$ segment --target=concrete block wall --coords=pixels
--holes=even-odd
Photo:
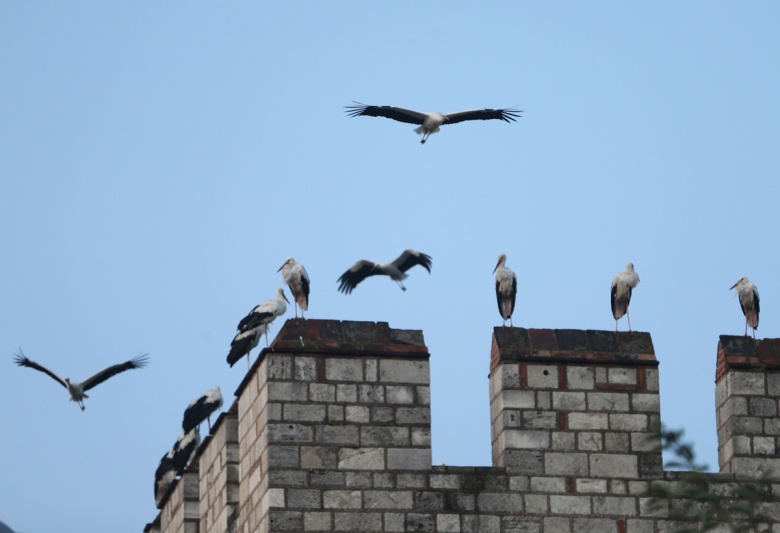
[[[780,417],[778,417],[780,404],[780,339],[765,339],[756,341],[748,336],[720,336],[718,345],[716,377],[716,402],[719,446],[718,451],[720,471],[752,476],[774,472],[780,476]]]
[[[428,532],[457,533],[670,533],[680,524],[668,518],[670,508],[653,509],[646,494],[650,483],[676,487],[685,473],[663,471],[660,454],[644,439],[660,426],[658,362],[648,333],[618,334],[603,331],[495,329],[491,354],[490,393],[494,465],[489,467],[431,466],[429,355],[420,331],[393,330],[384,323],[288,320],[269,349],[264,349],[236,392],[237,401],[198,450],[196,462],[174,488],[156,520],[144,529],[151,532],[330,533]],[[776,461],[759,438],[774,432],[769,399],[776,394],[772,363],[762,368],[745,367],[740,349],[729,344],[718,354],[718,412],[723,435],[750,437],[749,453],[730,456],[731,471],[742,469],[740,459],[758,458],[766,468]],[[737,477],[730,474],[704,475],[699,482],[712,494],[727,495]],[[770,517],[762,530],[780,532],[780,505],[766,503],[761,510]],[[188,500],[182,486],[190,475],[200,477],[198,501]],[[763,381],[755,376],[732,376],[736,371],[763,375]],[[735,415],[761,420],[759,433],[755,421],[740,421]],[[182,506],[187,500],[198,508],[188,513]],[[685,505],[684,499],[669,503],[674,510]]]

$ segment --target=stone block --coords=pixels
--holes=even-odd
[[[613,431],[639,432],[640,431],[648,431],[648,419],[646,415],[642,414],[609,414],[609,429]]]
[[[749,404],[749,414],[753,416],[764,417],[777,417],[777,401],[775,398],[761,397],[751,397],[748,402]]]
[[[414,390],[412,386],[402,385],[388,385],[386,388],[386,402],[390,404],[410,404],[414,403],[415,396],[414,395]]]
[[[497,410],[510,409],[527,409],[535,407],[535,398],[534,391],[524,390],[506,390],[497,397],[495,402]]]
[[[278,423],[273,423],[268,425],[268,433],[269,443],[288,442],[311,442],[313,438],[313,432],[312,427],[300,424]]]
[[[592,454],[590,457],[590,473],[592,477],[600,478],[638,478],[638,459],[636,455],[608,454]]]
[[[555,389],[559,388],[559,379],[558,374],[559,370],[556,365],[546,365],[528,364],[526,367],[527,384],[529,388]]]
[[[332,528],[332,518],[330,512],[305,512],[303,516],[304,528],[305,531],[330,531]]]
[[[609,426],[609,419],[607,413],[569,413],[567,416],[567,427],[571,430],[606,430]]]
[[[550,433],[546,431],[520,430],[512,430],[503,431],[504,445],[505,449],[550,449]]]
[[[613,519],[601,518],[574,518],[572,533],[618,533],[619,530],[617,521]]]
[[[283,405],[283,420],[297,422],[322,422],[326,420],[326,414],[327,410],[325,405],[299,404],[288,403]]]
[[[345,359],[339,358],[327,358],[325,361],[325,380],[332,381],[361,382],[364,380],[363,373],[363,363],[362,359],[356,358]]]
[[[456,514],[447,514],[439,513],[436,517],[436,531],[440,533],[461,533],[460,524],[460,515]]]
[[[535,450],[501,450],[501,454],[497,466],[504,466],[510,472],[514,474],[533,475],[540,475],[544,473],[544,461],[543,452]]]
[[[385,403],[385,387],[380,385],[363,384],[359,384],[357,390],[357,400],[362,403]]]
[[[601,496],[594,496],[592,499],[593,513],[599,515],[608,515],[628,517],[637,516],[638,512],[637,502],[635,498],[631,497]]]
[[[659,372],[657,368],[647,368],[642,371],[645,373],[645,378],[646,390],[656,392],[660,390],[659,383]]]
[[[603,479],[580,478],[575,480],[576,493],[586,493],[601,494],[607,492],[607,481]]]
[[[265,358],[265,364],[268,380],[291,380],[293,376],[293,357],[270,354]]]
[[[554,431],[551,435],[551,447],[553,451],[570,451],[575,450],[575,432],[568,432]]]
[[[582,392],[570,392],[566,391],[560,392],[552,392],[552,405],[554,409],[568,411],[585,411],[586,393]]]
[[[431,512],[437,512],[445,510],[445,494],[441,491],[417,491],[414,495],[414,509],[418,511]]]
[[[341,422],[345,420],[345,411],[344,406],[340,405],[327,405],[327,418],[328,422]]]
[[[634,412],[638,411],[658,413],[660,410],[660,399],[658,394],[635,393],[631,395],[631,406]]]
[[[409,510],[413,508],[413,493],[410,491],[380,491],[375,490],[371,491],[364,491],[363,496],[363,509]]]
[[[550,507],[551,513],[558,515],[591,515],[591,496],[550,495]],[[604,533],[602,532],[593,532],[596,533]]]
[[[602,434],[598,432],[592,432],[584,431],[577,434],[577,449],[581,451],[603,451],[603,445]]]
[[[503,493],[498,493],[480,492],[477,497],[477,507],[479,511],[490,513],[521,513],[523,510],[523,499],[521,494]]]
[[[347,405],[345,408],[345,421],[360,424],[368,424],[370,421],[370,408],[365,406]]]
[[[352,509],[362,509],[362,492],[358,490],[326,490],[322,492],[323,502],[323,508],[328,509],[339,509],[343,510]]]
[[[569,518],[557,517],[545,517],[543,520],[544,530],[545,532],[550,531],[556,533],[571,533],[571,524]]]
[[[383,383],[418,384],[428,385],[430,381],[429,365],[427,361],[399,360],[391,359],[379,359],[379,381]]]
[[[550,476],[576,476],[583,477],[588,474],[588,456],[584,453],[562,453],[550,452],[544,454],[544,474]]]
[[[338,463],[337,456],[337,448],[330,446],[302,446],[300,450],[300,462],[301,468],[317,469],[328,468],[337,468]]]
[[[410,435],[409,428],[401,427],[371,426],[360,428],[360,444],[365,447],[370,446],[382,446],[386,447],[395,446],[408,446],[410,443]]]
[[[286,508],[291,509],[298,509],[302,508],[319,509],[322,507],[321,495],[321,491],[313,489],[293,489],[291,488],[286,490]]]
[[[595,386],[595,373],[594,368],[586,366],[568,366],[566,369],[566,388],[572,390],[592,390]]]
[[[522,421],[521,427],[528,429],[557,429],[557,417],[556,413],[548,411],[521,411]]]
[[[268,444],[268,464],[269,468],[295,468],[299,467],[298,447],[294,445],[288,445]]]
[[[371,418],[374,423],[387,423],[395,421],[395,408],[382,406],[380,407],[371,407]]]
[[[622,432],[606,432],[604,435],[604,443],[605,447],[604,450],[610,452],[626,452],[630,451],[630,438],[629,434]]]
[[[341,470],[383,470],[385,467],[384,448],[341,448],[338,452],[338,468]]]
[[[316,442],[322,444],[334,444],[359,446],[359,431],[358,426],[352,425],[320,425],[316,427]]]
[[[270,530],[275,532],[290,531],[301,531],[303,527],[303,515],[301,512],[293,511],[284,511],[271,509],[268,513],[268,517]]]
[[[387,468],[391,470],[430,470],[432,466],[431,452],[431,448],[389,448],[387,451]]]
[[[430,386],[416,386],[415,388],[416,396],[416,400],[419,405],[430,406]]]
[[[311,383],[309,386],[309,396],[311,402],[319,402],[326,403],[335,402],[336,398],[336,388],[334,384],[318,383]]]
[[[421,425],[430,425],[431,422],[430,417],[430,409],[426,407],[399,407],[396,411],[395,419],[398,424]]]
[[[637,368],[629,368],[613,367],[608,369],[607,376],[608,383],[612,384],[627,385],[637,385]]]
[[[357,386],[354,384],[336,384],[336,401],[344,403],[357,403]]]
[[[268,401],[291,402],[306,402],[308,399],[308,392],[309,384],[301,382],[268,382],[267,387]]]
[[[766,394],[765,389],[765,374],[762,372],[738,371],[733,370],[727,374],[725,378],[728,389],[727,393],[729,396],[742,395],[748,396],[755,395],[762,396]]]
[[[433,532],[434,530],[435,524],[433,515],[416,513],[408,513],[405,517],[405,531],[422,532]]]
[[[411,442],[412,446],[423,447],[431,447],[431,432],[429,428],[411,428]]]
[[[377,512],[372,513],[366,512],[334,512],[334,527],[336,531],[365,533],[371,531],[382,531],[382,514]]]
[[[630,410],[630,397],[629,393],[604,392],[593,392],[587,394],[587,400],[588,410],[593,411],[622,412]]]
[[[317,379],[316,364],[316,359],[311,357],[296,357],[294,363],[294,380],[299,381],[314,381]]]

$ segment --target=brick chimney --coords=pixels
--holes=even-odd
[[[496,327],[493,334],[490,385],[493,465],[506,467],[508,471],[537,476],[565,476],[573,478],[653,478],[662,475],[662,457],[649,437],[660,428],[660,412],[658,366],[650,335],[638,332],[617,334],[609,331],[507,328]]]
[[[778,443],[780,436],[780,419],[778,415],[778,402],[780,398],[780,339],[765,339],[757,341],[749,337],[722,335],[718,344],[716,378],[716,397],[718,436],[718,454],[720,471],[744,475],[758,475],[771,472],[780,476],[780,459]]]

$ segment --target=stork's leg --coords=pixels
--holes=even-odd
[[[248,372],[251,368],[250,359],[250,352],[247,352],[246,356],[247,362],[247,368]]]
[[[406,291],[406,287],[404,285],[400,280],[396,280],[400,287],[403,291]]]
[[[212,427],[211,429],[210,419],[210,415],[208,415],[207,420],[208,425],[209,429],[209,433],[211,433]]]
[[[630,334],[632,331],[630,321],[630,315],[628,309],[626,309],[626,314],[628,322],[629,332]]]
[[[511,314],[509,318],[510,322],[510,327],[514,328],[513,327],[513,323]]]
[[[83,412],[85,410],[85,406],[82,399],[78,403],[80,407],[80,408]]]
[[[748,324],[747,313],[746,315],[746,325],[745,330],[744,337],[747,337],[747,332]]]
[[[615,332],[617,335],[618,331],[618,320],[620,319],[616,319],[616,327]]]

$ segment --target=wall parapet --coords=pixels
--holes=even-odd
[[[660,452],[649,437],[661,429],[658,363],[649,333],[495,328],[491,352],[490,395],[494,465],[484,467],[431,465],[430,358],[421,331],[394,330],[385,323],[288,320],[269,348],[263,350],[235,393],[238,398],[197,451],[197,463],[184,474],[199,477],[199,522],[184,524],[181,504],[185,495],[177,485],[158,517],[145,531],[164,533],[284,533],[403,533],[415,531],[441,533],[654,533],[671,531],[680,523],[670,517],[683,500],[670,502],[667,508],[652,506],[648,491],[652,483],[673,489],[684,480],[684,473],[663,471]],[[730,359],[717,395],[732,447],[746,454],[762,453],[767,443],[750,433],[747,449],[738,432],[759,419],[763,433],[772,427],[768,397],[780,389],[780,380],[763,359],[764,370],[736,368],[742,360]],[[741,478],[733,469],[726,474],[700,474],[700,482],[708,493],[723,495]],[[769,516],[766,528],[780,532],[780,506],[773,503],[761,508]],[[735,341],[727,340],[724,357],[738,357]],[[762,389],[751,388],[758,382],[744,372],[763,376]],[[760,458],[779,460],[769,453]]]

